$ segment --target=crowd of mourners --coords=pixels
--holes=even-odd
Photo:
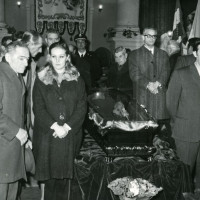
[[[167,33],[161,37],[161,46],[155,46],[158,37],[157,30],[150,27],[144,29],[142,35],[144,43],[139,49],[131,50],[119,45],[113,52],[102,46],[94,51],[89,51],[89,42],[85,34],[77,34],[74,38],[75,45],[67,44],[56,29],[48,29],[43,37],[35,31],[18,32],[11,36],[5,36],[1,42],[0,56],[1,60],[0,65],[0,194],[1,200],[15,200],[20,197],[21,180],[27,180],[27,171],[34,175],[32,181],[36,180],[41,187],[41,200],[66,200],[69,195],[70,181],[74,176],[74,162],[80,150],[84,135],[82,129],[87,113],[87,95],[98,88],[119,90],[145,107],[149,113],[159,125],[158,134],[164,130],[168,137],[173,137],[177,154],[182,162],[190,166],[191,175],[194,181],[194,192],[200,192],[200,103],[200,38],[194,38],[189,40],[187,45],[188,55],[183,55],[181,43],[171,39],[172,35]],[[32,151],[35,163],[31,163],[27,156],[31,157]]]

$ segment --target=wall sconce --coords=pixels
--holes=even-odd
[[[103,9],[103,5],[101,4],[99,4],[98,9],[100,13]]]
[[[21,5],[21,1],[17,1],[17,5],[20,9]]]

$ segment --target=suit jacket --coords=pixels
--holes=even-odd
[[[180,140],[192,142],[196,142],[200,140],[200,102],[200,77],[196,68],[194,64],[190,65],[190,66],[176,70],[175,70],[169,83],[169,86],[167,92],[167,107],[171,116],[172,134],[173,137]]]
[[[194,63],[196,60],[195,56],[192,54],[188,55],[184,55],[179,57],[178,58],[174,69],[178,69],[183,67],[188,66]]]
[[[0,65],[0,183],[7,183],[16,181],[22,178],[26,178],[26,175],[24,161],[24,149],[20,142],[16,137],[16,135],[19,130],[19,128],[23,128],[24,124],[24,96],[25,88],[18,78],[17,75],[7,63],[1,62]]]
[[[181,56],[181,52],[180,51],[175,53],[171,55],[170,55],[169,59],[171,71],[171,75],[174,70],[177,62],[177,59]]]
[[[73,64],[76,66],[85,82],[87,87],[89,88],[94,87],[97,85],[97,82],[100,78],[102,74],[102,70],[100,64],[100,63],[97,56],[92,52],[88,51],[85,52],[87,53],[83,56],[85,57],[80,57],[80,56],[77,51],[76,53],[72,59]]]
[[[165,119],[169,117],[167,112],[166,105],[166,88],[168,81],[170,73],[170,69],[169,58],[166,52],[162,50],[155,47],[154,51],[154,55],[146,48],[143,46],[138,49],[131,52],[128,57],[129,65],[130,76],[132,80],[136,85],[136,98],[139,104],[141,104],[145,106],[150,114],[156,119]],[[152,94],[147,88],[148,82],[154,82],[156,81],[160,82],[162,86],[162,89],[159,89],[159,94]]]
[[[200,127],[200,77],[196,68],[194,64],[192,65],[181,69],[175,70],[169,83],[169,86],[167,92],[167,107],[171,116],[172,134],[173,137],[180,140],[192,142],[196,142],[200,140],[200,131],[199,133]]]
[[[47,46],[43,45],[42,48],[42,53],[37,54],[35,58],[34,57],[34,61],[37,63],[37,67],[40,71],[40,69],[44,68],[49,61],[49,55],[48,51]]]
[[[110,68],[109,70],[108,77],[108,86],[122,91],[128,94],[132,94],[133,92],[133,84],[131,79],[130,78],[129,71],[128,62],[127,60],[119,71],[118,69],[118,65],[117,63],[113,63]]]

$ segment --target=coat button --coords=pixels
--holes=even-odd
[[[65,119],[64,115],[60,114],[59,118],[60,120],[64,120]]]

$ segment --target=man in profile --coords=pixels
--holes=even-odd
[[[26,179],[26,174],[24,160],[24,145],[27,141],[28,136],[27,132],[24,128],[24,98],[25,88],[23,80],[21,75],[25,70],[28,64],[29,55],[29,51],[27,47],[22,43],[17,41],[10,44],[6,49],[5,58],[6,62],[1,62],[0,65],[0,200],[15,200],[17,195],[18,183],[20,179]]]
[[[200,173],[199,169],[200,163],[200,132],[199,134],[200,126],[200,64],[200,41],[197,41],[194,46],[193,52],[196,59],[194,63],[193,63],[188,66],[182,67],[174,71],[170,80],[167,92],[167,107],[169,111],[171,119],[172,136],[175,140],[177,154],[182,162],[190,166],[190,170],[195,184],[196,191],[200,192]]]
[[[37,63],[37,66],[39,69],[44,67],[47,63],[49,60],[49,49],[50,45],[56,42],[59,42],[60,40],[60,36],[59,32],[55,29],[48,29],[46,33],[45,40],[45,45],[43,45],[42,49],[42,53],[37,54],[35,59]]]
[[[100,63],[97,57],[94,53],[94,52],[89,51],[89,42],[87,38],[84,34],[77,34],[74,39],[76,44],[77,50],[74,56],[72,56],[72,63],[76,66],[80,73],[86,85],[87,92],[88,91],[93,87],[96,87],[99,80],[102,74],[102,69],[101,71]]]
[[[128,65],[127,54],[126,49],[123,47],[121,46],[116,48],[114,53],[115,59],[115,63],[112,64],[109,70],[108,77],[108,86],[121,91],[131,96],[132,98],[133,90],[133,84],[131,79],[130,78]]]

